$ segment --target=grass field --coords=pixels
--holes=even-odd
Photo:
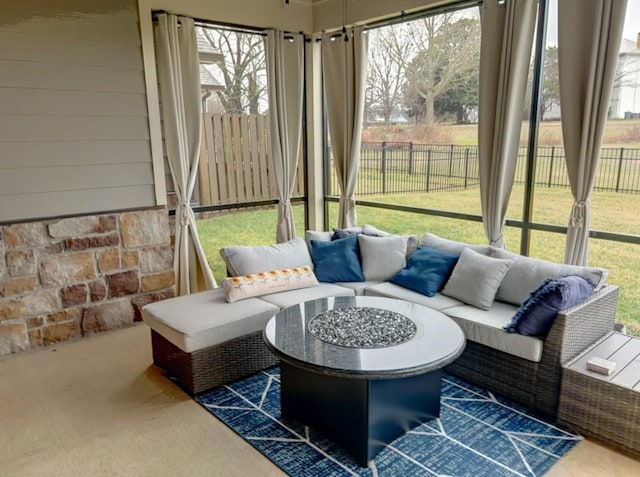
[[[371,126],[364,129],[363,140],[372,142],[381,141],[410,142],[429,144],[454,144],[462,146],[478,144],[477,124],[462,124],[458,125],[442,124],[434,124],[430,125],[405,125]],[[603,141],[603,147],[640,147],[640,120],[634,119],[632,120],[608,120]],[[544,121],[540,123],[538,142],[540,146],[562,146],[561,121]],[[528,140],[528,122],[524,122],[521,132],[520,145],[526,145]]]

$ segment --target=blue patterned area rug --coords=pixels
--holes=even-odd
[[[335,444],[304,426],[280,416],[279,395],[280,391],[279,368],[275,367],[233,384],[198,395],[195,399],[211,413],[217,417],[292,477],[363,476],[369,477],[434,476],[541,476],[576,444],[580,441],[581,437],[568,433],[531,415],[527,409],[445,373],[442,384],[441,418],[423,424],[394,441],[377,455],[367,468],[360,467]]]

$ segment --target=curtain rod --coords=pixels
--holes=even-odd
[[[254,34],[265,37],[268,35],[264,32],[270,29],[274,29],[276,28],[267,27],[263,28],[257,27],[246,26],[228,22],[223,22],[210,20],[194,19],[195,26],[223,29],[236,32]],[[307,36],[302,31],[298,32],[284,31],[286,39],[293,39],[295,35],[302,35],[307,42],[308,40]],[[152,16],[162,13],[188,17],[189,16],[170,12],[163,10],[152,11]],[[154,23],[156,22],[154,17]]]
[[[434,7],[428,7],[408,13],[404,11],[389,17],[383,19],[359,24],[366,30],[378,28],[416,19],[422,18],[433,15],[452,12],[473,6],[480,6],[484,0],[457,0],[446,4]],[[338,28],[333,28],[322,31],[328,33],[335,32],[337,37],[345,26],[344,25]]]

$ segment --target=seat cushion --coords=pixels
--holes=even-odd
[[[280,310],[277,306],[257,298],[250,298],[234,303],[227,303],[223,288],[173,298],[149,304],[142,308],[142,318],[145,323],[177,347],[188,353],[222,343],[241,336],[261,331],[269,319]]]
[[[279,307],[281,309],[283,309],[311,300],[335,296],[354,296],[354,290],[347,288],[335,284],[321,283],[320,285],[313,287],[287,291],[272,294],[263,296],[260,299]]]
[[[512,333],[507,333],[503,328],[508,325],[518,309],[515,305],[494,301],[489,310],[482,310],[470,305],[464,305],[448,308],[442,312],[450,317],[460,326],[468,340],[535,362],[540,362],[542,356],[543,342],[540,338]]]
[[[420,293],[413,291],[392,283],[386,282],[365,289],[365,296],[376,296],[394,298],[408,301],[426,306],[436,310],[441,311],[454,306],[462,305],[463,302],[447,296],[437,293],[433,297],[429,297]]]
[[[353,290],[356,296],[364,296],[367,289],[373,286],[384,282],[381,281],[371,280],[360,282],[339,282],[335,284],[343,287],[348,288]]]

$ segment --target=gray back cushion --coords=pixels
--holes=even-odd
[[[314,267],[305,240],[299,237],[297,237],[287,242],[273,245],[253,246],[234,246],[226,247],[220,250],[221,255],[226,264],[228,272],[231,276],[241,276],[264,271],[305,266]]]
[[[427,246],[433,248],[443,251],[454,253],[460,255],[465,248],[469,248],[476,252],[486,256],[491,256],[491,247],[487,245],[475,245],[443,238],[431,233],[425,233],[422,238],[421,245]]]
[[[569,275],[579,275],[594,282],[596,291],[604,286],[609,272],[602,268],[577,266],[556,263],[519,255],[502,249],[493,248],[492,256],[496,258],[508,259],[513,261],[496,294],[496,300],[518,305],[525,301],[534,290],[538,288],[546,278],[558,278]]]
[[[406,236],[369,236],[361,234],[358,237],[363,273],[366,280],[381,281],[388,280],[405,267],[408,237]]]

